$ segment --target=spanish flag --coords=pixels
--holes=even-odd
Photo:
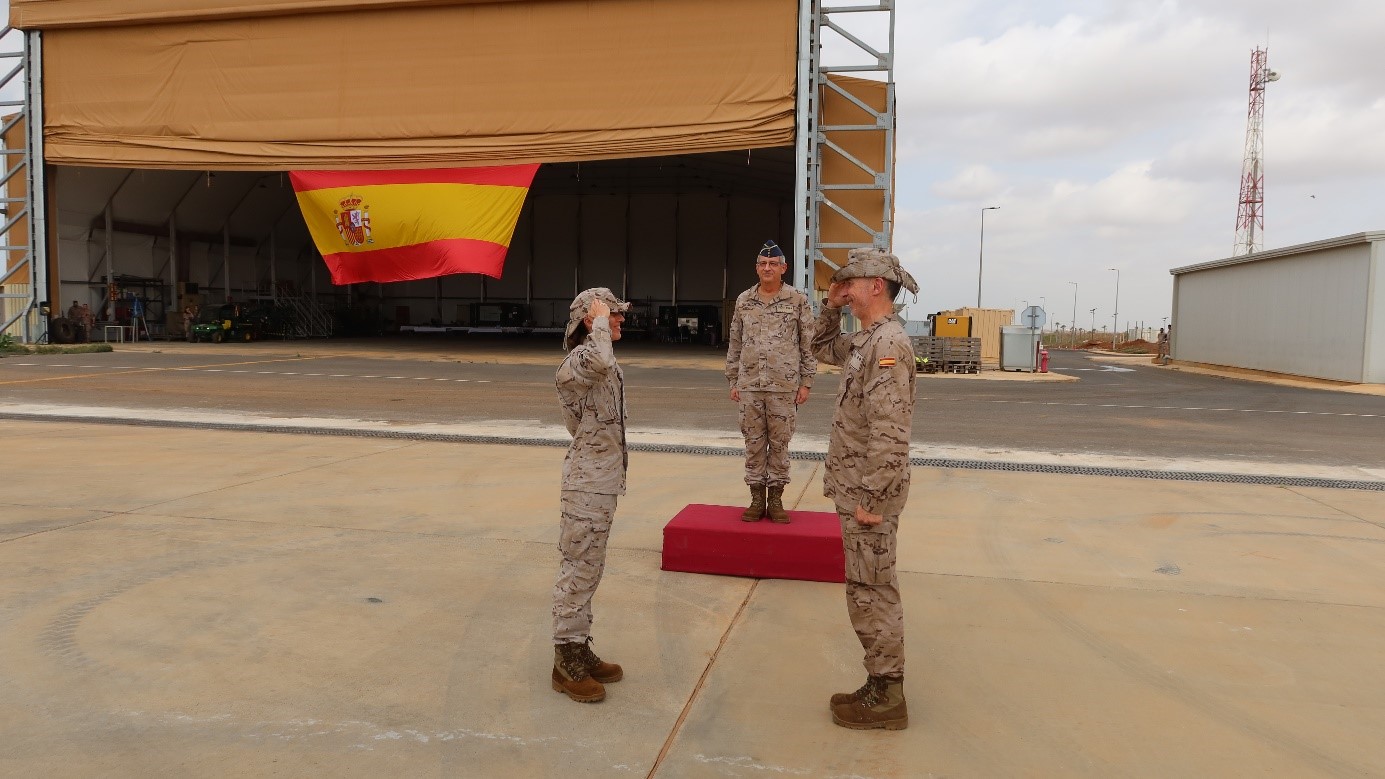
[[[504,261],[520,212],[538,165],[387,171],[297,171],[289,174],[308,229],[336,284],[415,280],[459,273],[477,273],[500,279]]]

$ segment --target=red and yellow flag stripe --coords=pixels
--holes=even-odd
[[[538,165],[390,171],[302,171],[289,174],[310,233],[338,285],[366,281],[396,281],[428,278],[455,273],[480,273],[499,279],[520,211]]]

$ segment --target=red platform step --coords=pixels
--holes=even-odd
[[[832,512],[789,511],[790,524],[775,524],[766,519],[752,524],[739,519],[744,508],[690,503],[665,525],[662,559],[662,570],[766,578],[794,579],[840,583],[844,581],[844,560],[839,518]]]

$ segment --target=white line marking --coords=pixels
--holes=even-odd
[[[1385,414],[1371,414],[1352,412],[1326,412],[1302,410],[1298,411],[1266,409],[1240,409],[1220,407],[1187,407],[1105,403],[1101,404],[997,399],[991,399],[983,402],[999,404],[1062,406],[1133,409],[1228,412],[1278,414],[1290,414],[1366,418],[1383,418]],[[923,400],[961,400],[956,398],[919,398]]]

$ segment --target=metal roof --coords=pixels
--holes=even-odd
[[[1332,238],[1239,256],[1227,258],[1170,269],[1170,274],[1175,276],[1200,271],[1254,262],[1361,243],[1380,241],[1385,241],[1385,231],[1370,231]]]

